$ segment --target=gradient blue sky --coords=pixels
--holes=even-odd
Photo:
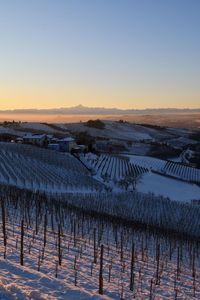
[[[0,109],[41,107],[64,107],[81,104],[89,106],[98,106],[128,108],[163,107],[200,107],[200,0],[70,0],[0,0]]]

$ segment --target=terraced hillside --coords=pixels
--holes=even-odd
[[[95,192],[102,189],[102,184],[92,178],[86,168],[75,158],[71,155],[56,152],[27,145],[22,145],[7,143],[0,143],[0,183],[12,185],[36,191],[38,190],[50,193],[84,192]]]
[[[134,156],[129,156],[130,162],[135,164],[141,167],[144,167],[150,170],[155,171],[161,174],[169,176],[180,179],[184,181],[199,183],[200,183],[200,170],[196,168],[188,166],[184,164],[172,161],[163,160],[155,158],[144,156],[138,156],[132,155]]]
[[[179,163],[168,161],[165,165],[163,169],[161,170],[164,174],[178,178],[182,179],[183,180],[193,182],[200,183],[200,170],[195,168],[184,165]]]
[[[130,163],[128,158],[121,156],[115,156],[102,154],[98,156],[91,154],[87,154],[89,155],[83,156],[81,157],[82,161],[89,167],[98,175],[102,177],[106,176],[107,177],[112,180],[117,181],[123,179],[126,175],[136,177],[141,174],[148,172],[148,169],[142,166]]]
[[[165,176],[173,177],[173,178],[188,182],[200,184],[200,170],[196,168],[192,167],[179,163],[171,161],[163,160],[151,157],[143,156],[132,155],[118,156],[103,154],[99,156],[90,153],[84,156],[81,156],[81,159],[85,165],[93,171],[97,175],[102,177],[106,177],[111,180],[118,181],[124,178],[128,175],[129,176],[137,177],[139,175],[150,172],[155,172]]]

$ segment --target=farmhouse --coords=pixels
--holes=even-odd
[[[23,142],[26,144],[30,144],[40,146],[45,146],[49,148],[47,149],[54,150],[64,152],[71,152],[72,150],[73,149],[77,147],[77,145],[74,138],[70,137],[66,137],[61,139],[57,139],[52,136],[54,135],[38,134],[33,134],[29,133],[23,136]]]
[[[55,137],[51,134],[47,134],[46,137],[47,144],[48,143],[52,142],[52,141],[54,138]]]
[[[23,142],[27,144],[31,144],[41,146],[43,146],[46,140],[46,135],[44,134],[33,134],[29,133],[23,136]]]
[[[27,144],[30,144],[40,146],[44,146],[50,143],[53,137],[53,135],[39,134],[33,134],[29,133],[23,136],[23,142]]]
[[[60,147],[60,151],[63,152],[71,152],[73,148],[75,148],[77,146],[74,138],[70,137],[65,137],[67,138],[60,139],[58,142]]]

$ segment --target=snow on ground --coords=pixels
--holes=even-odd
[[[67,129],[72,130],[70,131],[76,132],[87,131],[91,136],[104,138],[108,138],[121,140],[134,141],[147,140],[151,140],[152,138],[147,129],[142,126],[128,123],[122,123],[110,121],[102,121],[106,124],[105,129],[97,129],[85,126],[85,124],[83,123],[67,124]]]
[[[26,133],[28,132],[23,132],[16,129],[2,126],[0,126],[0,134],[8,134],[12,135],[21,136],[21,137]]]
[[[170,161],[177,162],[178,163],[182,163],[182,159],[181,156],[177,156],[179,157],[171,158],[170,157]]]
[[[68,284],[60,280],[49,274],[41,273],[33,268],[24,266],[20,266],[18,262],[13,261],[9,260],[5,260],[1,258],[0,261],[1,268],[0,281],[0,300],[24,300],[28,299],[35,300],[63,300],[67,299],[72,300],[81,299],[109,299],[105,296],[101,297],[93,292],[88,292],[90,291],[83,288],[76,287],[72,284]]]
[[[127,155],[129,158],[131,163],[134,164],[150,169],[156,170],[160,170],[165,166],[166,162],[167,161],[159,159],[152,157],[147,156],[131,155]]]
[[[102,185],[94,179],[92,177],[85,167],[75,158],[70,154],[66,154],[52,151],[27,145],[23,145],[8,143],[0,143],[0,183],[16,186],[22,188],[38,191],[43,191],[47,193],[58,193],[81,192],[85,193],[95,191],[104,187]]]
[[[192,182],[198,182],[199,178],[198,169],[187,167],[181,164],[177,164],[172,162],[168,163],[164,160],[145,156],[127,155],[125,156],[130,158],[130,161],[125,160],[120,157],[109,155],[102,155],[98,156],[91,154],[83,156],[83,162],[89,167],[95,170],[97,176],[96,179],[100,180],[99,177],[104,178],[106,174],[106,179],[113,191],[119,189],[119,182],[128,174],[136,175],[141,175],[142,177],[141,181],[138,186],[138,191],[144,193],[149,193],[149,192],[169,198],[172,200],[183,201],[200,200],[200,187]],[[170,167],[164,167],[170,164],[176,169],[171,171]],[[160,175],[153,173],[153,171],[160,173]],[[181,178],[178,180],[175,178]],[[181,173],[178,171],[181,170]],[[114,188],[118,187],[118,189]]]
[[[173,134],[179,136],[188,137],[191,133],[192,135],[193,131],[189,129],[183,128],[168,127],[167,129],[168,133]]]
[[[184,245],[177,240],[169,244],[169,240],[136,229],[128,228],[119,227],[117,232],[116,224],[112,227],[110,223],[105,223],[104,228],[101,223],[88,220],[80,215],[65,214],[64,223],[62,229],[61,242],[62,264],[58,266],[56,279],[56,264],[58,260],[58,237],[56,232],[59,221],[57,213],[54,220],[54,231],[50,223],[53,218],[49,215],[46,244],[43,239],[44,235],[43,219],[40,224],[38,234],[35,233],[35,222],[30,228],[27,223],[24,227],[24,266],[20,266],[20,217],[16,223],[16,211],[11,209],[6,227],[7,233],[6,259],[3,258],[4,248],[3,239],[0,240],[0,295],[2,300],[40,300],[61,300],[114,299],[150,299],[150,293],[151,279],[153,283],[153,299],[174,299],[174,285],[175,279],[178,291],[179,299],[199,299],[200,289],[198,282],[196,282],[196,298],[193,295],[191,259],[188,244]],[[103,272],[104,296],[98,296],[100,259],[100,247],[103,243],[104,247]],[[130,291],[130,276],[131,254],[133,236],[135,249],[134,262],[134,292]],[[158,239],[160,244],[160,262],[159,269],[160,283],[156,284],[156,250]],[[176,281],[177,255],[177,248],[181,246],[183,258],[181,262],[180,273]],[[196,281],[199,277],[199,257],[196,256],[195,263]],[[94,227],[96,231],[96,247],[97,263],[94,263]],[[75,274],[77,274],[77,286],[75,286]],[[38,259],[40,259],[40,269],[38,272]],[[35,221],[35,214],[30,218]],[[77,224],[75,232],[73,224]],[[171,248],[171,258],[168,257]]]
[[[178,163],[178,160],[163,160],[151,157],[146,156],[126,155],[130,158],[130,162],[133,164],[147,168],[150,170],[156,171],[163,174],[167,175],[172,176],[175,178],[178,178],[184,181],[200,183],[200,170],[191,166],[180,163]],[[184,162],[184,153],[180,155],[180,157]]]
[[[137,184],[137,189],[139,192],[148,193],[153,193],[156,195],[162,195],[162,196],[170,198],[171,200],[182,201],[184,202],[193,200],[198,199],[196,200],[200,199],[200,188],[196,184],[192,184],[174,179],[170,178],[150,172],[151,173],[145,173],[142,177],[141,181]]]
[[[167,141],[167,144],[176,148],[181,148],[191,144],[196,144],[199,142],[192,139],[183,137],[177,137],[173,139]]]
[[[25,123],[21,123],[20,126],[22,129],[26,129],[42,131],[51,133],[55,133],[59,130],[55,130],[55,129],[51,127],[46,124],[38,123],[29,122]]]
[[[110,132],[111,136],[111,137],[115,137],[119,139],[136,140],[142,140],[151,139],[151,137],[149,133],[141,126],[137,125],[132,125],[128,123],[122,124],[121,124],[117,122],[113,123],[114,122],[108,122],[107,120],[106,127],[109,132]]]
[[[90,135],[94,137],[98,137],[110,139],[115,139],[127,141],[134,141],[136,142],[145,140],[148,141],[157,141],[166,142],[175,146],[181,147],[190,144],[196,143],[197,142],[189,138],[192,131],[184,129],[168,128],[160,129],[162,128],[156,127],[154,128],[143,125],[141,125],[130,123],[107,120],[103,120],[105,126],[104,130],[87,127],[84,122],[63,124],[57,125],[63,128],[63,129],[67,129],[72,132],[80,132],[87,131]]]

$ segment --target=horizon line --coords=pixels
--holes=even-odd
[[[40,108],[35,107],[29,108],[14,108],[0,109],[1,114],[2,113],[5,112],[9,112],[28,111],[50,111],[54,110],[75,109],[95,109],[110,110],[129,111],[136,111],[155,110],[183,110],[181,111],[188,110],[200,110],[200,107],[181,107],[183,108],[177,107],[157,107],[133,108],[128,108],[110,107],[90,106],[86,106],[79,104],[80,105],[70,106],[60,107]]]

